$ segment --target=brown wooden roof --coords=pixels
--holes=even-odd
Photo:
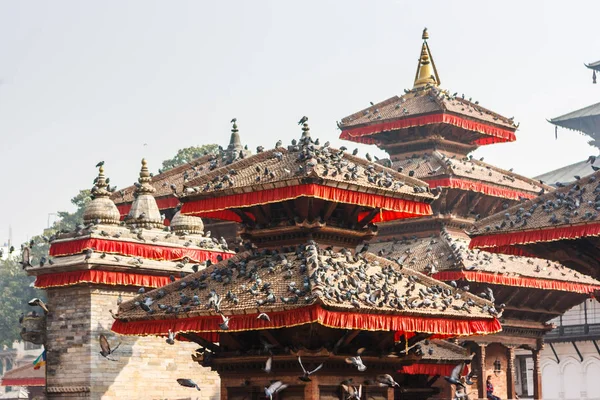
[[[475,223],[469,233],[472,236],[492,235],[546,229],[559,229],[565,227],[581,226],[593,224],[598,224],[598,218],[600,203],[598,195],[600,191],[600,171],[573,183],[559,188],[555,191],[546,193],[538,197],[521,203],[479,221]],[[520,241],[515,237],[516,245]]]
[[[395,96],[343,118],[340,125],[342,130],[362,126],[381,123],[387,121],[405,119],[421,115],[447,112],[471,119],[499,126],[514,131],[515,126],[513,121],[459,96],[451,96],[449,92],[432,87],[424,90],[412,90],[399,97]]]
[[[330,147],[300,143],[290,145],[287,149],[282,147],[263,152],[241,160],[232,165],[213,170],[186,183],[187,199],[213,197],[297,185],[313,180],[325,185],[352,190],[423,202],[431,202],[435,198],[429,191],[427,184],[417,179],[406,176],[383,166]]]
[[[320,304],[328,308],[343,311],[468,319],[475,318],[492,318],[491,303],[466,292],[461,291],[411,269],[403,269],[395,263],[368,253],[356,256],[349,251],[337,252],[316,247],[314,243],[277,251],[245,252],[167,286],[140,296],[121,305],[118,316],[119,320],[126,321],[168,319],[187,317],[217,315],[214,309],[206,306],[212,293],[222,299],[220,309],[225,315],[246,314],[288,310]],[[134,303],[143,301],[146,296],[153,299],[151,315]],[[386,301],[380,288],[391,291]],[[180,305],[184,295],[190,301]],[[453,301],[449,306],[442,301]],[[459,294],[460,299],[453,298],[455,294]]]
[[[392,169],[402,168],[402,172],[406,174],[413,170],[414,177],[428,181],[435,180],[444,177],[458,177],[478,181],[519,191],[528,192],[532,194],[538,194],[542,189],[551,190],[552,188],[537,181],[491,165],[479,160],[467,157],[448,156],[442,152],[436,151],[432,151],[399,158],[393,160],[392,165]]]
[[[537,258],[499,254],[469,248],[469,238],[465,234],[449,231],[443,231],[439,235],[417,238],[405,238],[401,240],[388,242],[375,242],[370,244],[370,251],[381,256],[394,260],[403,257],[405,266],[427,274],[432,265],[438,271],[459,271],[470,270],[498,274],[509,277],[529,277],[544,280],[551,280],[600,286],[600,281],[564,266],[559,263]]]
[[[170,185],[177,186],[176,193],[180,195],[182,192],[184,184],[187,180],[195,178],[207,172],[211,169],[224,165],[223,159],[214,155],[205,155],[185,164],[173,168],[165,172],[153,176],[151,184],[156,190],[154,197],[175,197],[174,193]],[[111,198],[117,205],[127,203],[131,203],[134,199],[135,186],[132,185],[114,193]]]

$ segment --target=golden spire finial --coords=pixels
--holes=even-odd
[[[429,34],[426,27],[423,31],[422,36],[423,41],[422,48],[414,83],[413,89],[419,88],[428,85],[439,86],[440,81],[427,41],[429,38]]]

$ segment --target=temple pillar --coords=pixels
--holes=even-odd
[[[478,398],[486,398],[486,367],[485,360],[487,343],[478,343],[478,364],[477,366],[479,370],[479,375],[477,383],[478,393]]]
[[[507,371],[506,375],[507,383],[507,399],[516,399],[516,392],[515,381],[516,381],[514,360],[515,360],[515,346],[507,346]]]
[[[306,383],[305,387],[304,388],[304,399],[309,400],[318,400],[320,395],[319,390],[319,380],[317,376],[313,376],[311,377],[312,381]]]
[[[533,375],[533,379],[534,399],[538,400],[542,400],[542,378],[540,366],[540,353],[544,346],[543,340],[539,340],[538,345],[536,349],[532,350],[533,361],[534,365]]]

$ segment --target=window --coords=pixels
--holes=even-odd
[[[24,345],[24,350],[34,350],[39,349],[43,346],[36,344],[34,344],[29,342],[25,342]]]

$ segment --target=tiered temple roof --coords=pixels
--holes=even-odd
[[[600,277],[598,265],[593,250],[598,245],[596,236],[600,235],[600,224],[597,220],[599,211],[598,194],[600,190],[600,171],[568,185],[561,185],[557,190],[519,204],[477,222],[470,231],[470,235],[474,237],[469,246],[492,251],[524,255],[543,254],[551,259],[560,261],[573,268]],[[584,247],[574,248],[583,243]]]
[[[438,234],[426,237],[406,237],[401,240],[389,242],[372,243],[369,249],[379,255],[394,260],[401,260],[404,266],[429,274],[433,277],[443,281],[468,282],[477,294],[487,286],[492,287],[496,304],[506,303],[504,318],[524,318],[546,323],[557,315],[582,302],[592,293],[600,289],[600,282],[590,277],[558,263],[541,259],[520,256],[496,254],[467,248],[470,240],[464,233],[444,230]],[[541,298],[546,302],[557,304],[552,310],[538,307]],[[530,289],[519,293],[513,288],[526,288]],[[567,297],[561,292],[568,292],[574,294]]]
[[[202,221],[187,221],[187,228],[190,232],[182,230],[177,225],[173,228],[175,234],[162,224],[159,211],[152,195],[154,189],[150,184],[151,180],[145,160],[143,160],[136,197],[125,222],[119,222],[119,212],[110,198],[104,173],[104,167],[100,166],[99,174],[92,192],[93,199],[84,210],[84,223],[72,232],[62,233],[53,238],[50,248],[50,257],[47,263],[33,266],[27,270],[29,274],[37,276],[36,287],[44,288],[56,286],[71,285],[83,282],[154,287],[162,286],[170,282],[169,276],[191,273],[195,264],[197,270],[207,259],[214,262],[231,257],[234,253],[227,249],[227,245],[213,239],[202,236],[201,229],[192,230],[200,225]]]
[[[472,158],[445,154],[437,150],[394,158],[391,168],[401,170],[405,173],[412,173],[416,178],[424,180],[433,188],[438,187],[453,188],[482,193],[487,195],[516,200],[534,197],[540,192],[551,188],[533,179],[527,178],[506,170],[502,169]]]
[[[506,118],[480,106],[477,101],[466,99],[464,94],[453,93],[439,88],[440,80],[427,43],[428,35],[426,29],[423,33],[423,45],[413,88],[401,96],[396,96],[371,106],[342,119],[339,125],[342,132],[339,138],[362,143],[377,144],[383,148],[396,149],[389,152],[415,150],[423,144],[433,141],[441,145],[452,142],[457,152],[467,152],[480,145],[516,140],[514,133],[517,127],[512,118]],[[404,143],[398,143],[398,136],[404,137]]]
[[[302,138],[288,147],[260,153],[228,167],[219,168],[189,184],[197,187],[183,201],[182,213],[204,215],[218,213],[221,218],[239,218],[259,247],[182,279],[184,284],[178,282],[147,294],[152,305],[149,313],[130,302],[121,305],[113,331],[129,334],[167,334],[169,329],[175,332],[198,332],[217,342],[214,333],[278,328],[315,323],[331,328],[404,333],[426,333],[443,337],[494,332],[497,328],[496,311],[490,303],[364,251],[357,252],[329,247],[351,231],[358,239],[369,236],[369,231],[359,227],[361,211],[371,219],[382,214],[391,219],[430,214],[429,204],[434,198],[422,182],[318,143],[310,138],[308,126],[304,124]],[[300,201],[295,208],[290,208],[291,223],[282,226],[275,211],[286,214],[281,205],[289,201]],[[337,221],[325,214],[341,204],[354,210]],[[318,236],[329,224],[336,230],[335,235]],[[256,223],[261,213],[270,214],[269,220],[259,227]],[[231,319],[228,329],[222,328],[221,312]],[[269,314],[270,323],[256,318],[261,311]],[[306,214],[302,210],[302,201],[307,201]],[[282,236],[288,244],[281,247]]]
[[[187,182],[221,166],[230,164],[245,157],[249,156],[251,152],[242,146],[237,124],[234,120],[229,146],[225,149],[221,149],[218,154],[211,154],[205,155],[161,173],[154,175],[151,184],[155,190],[154,194],[159,210],[167,210],[176,208],[180,204],[179,197],[183,195],[184,186]],[[132,185],[116,192],[112,195],[112,199],[116,204],[122,216],[126,216],[135,197],[136,186]]]

